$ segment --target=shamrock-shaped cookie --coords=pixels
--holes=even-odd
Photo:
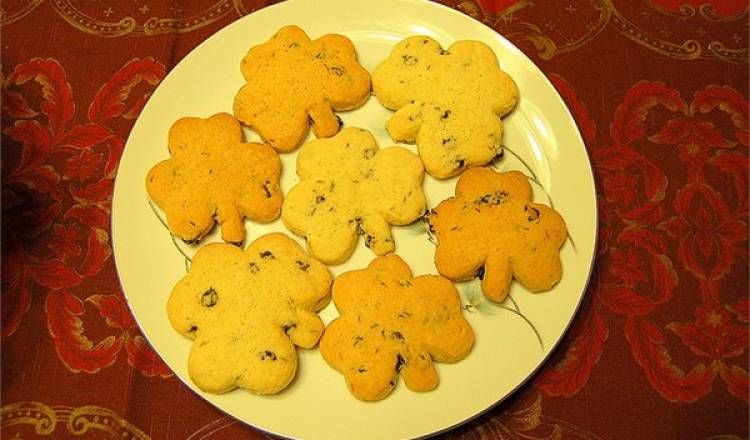
[[[550,207],[532,202],[532,190],[528,180],[522,173],[515,171],[499,173],[486,168],[469,169],[461,175],[456,186],[456,196],[441,202],[428,216],[430,228],[437,238],[436,267],[441,274],[454,281],[469,279],[477,275],[482,279],[482,291],[489,300],[500,302],[507,296],[510,282],[514,278],[530,291],[543,291],[552,288],[562,277],[562,266],[558,252],[566,238],[566,225],[561,216]]]
[[[356,247],[358,233],[365,236],[365,244],[379,256],[395,249],[390,229],[391,224],[402,225],[411,223],[422,214],[425,208],[425,198],[421,186],[424,174],[422,164],[417,156],[404,148],[394,147],[379,150],[375,140],[368,131],[357,128],[346,128],[333,138],[313,140],[302,147],[297,160],[297,173],[301,181],[288,192],[282,210],[282,221],[292,232],[306,237],[310,253],[325,263],[337,264],[346,260]]]
[[[287,387],[295,375],[297,366],[296,346],[311,349],[318,341],[325,327],[316,313],[328,303],[332,277],[326,266],[306,254],[295,241],[279,232],[260,237],[244,251],[236,246],[220,243],[204,245],[194,256],[189,272],[173,289],[167,304],[168,317],[173,327],[187,338],[194,339],[188,361],[188,369],[191,380],[202,390],[214,393],[223,393],[238,387],[260,394],[276,393]]]
[[[287,26],[280,29],[269,41],[251,48],[241,63],[241,70],[246,82],[235,97],[234,114],[242,122],[255,128],[266,142],[278,151],[287,152],[295,149],[307,134],[311,119],[316,137],[328,137],[338,133],[341,123],[333,111],[351,110],[364,104],[370,94],[371,85],[369,73],[358,63],[354,46],[349,39],[341,35],[329,34],[312,41],[303,30],[296,26]]]
[[[458,174],[467,167],[482,166],[499,154],[501,147],[502,124],[500,118],[512,110],[518,98],[518,90],[513,80],[499,68],[495,54],[489,47],[478,41],[458,41],[445,51],[435,40],[424,36],[413,36],[398,43],[389,56],[377,66],[373,74],[373,89],[379,101],[388,108],[397,111],[386,125],[392,138],[399,141],[416,143],[427,172],[439,179],[447,178]]]
[[[474,340],[473,331],[462,315],[459,296],[453,284],[442,276],[428,275],[413,277],[409,267],[400,257],[391,254],[374,259],[366,269],[349,272],[338,277],[334,283],[332,296],[340,316],[328,325],[320,343],[321,354],[332,367],[343,374],[350,391],[359,399],[369,401],[383,399],[390,393],[400,373],[408,388],[417,391],[430,391],[438,385],[438,376],[433,362],[455,362],[464,358],[471,350]]]
[[[260,222],[270,222],[279,217],[282,199],[279,183],[281,163],[275,151],[266,145],[257,143],[242,143],[241,125],[230,115],[223,112],[206,119],[187,117],[176,121],[169,130],[169,149],[171,158],[156,165],[149,171],[146,180],[146,188],[150,197],[166,214],[169,227],[173,234],[188,242],[198,241],[211,230],[217,220],[221,226],[223,241],[239,244],[245,239],[244,217]]]

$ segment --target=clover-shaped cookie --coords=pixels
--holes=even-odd
[[[513,80],[499,68],[497,59],[493,51],[483,43],[469,40],[456,42],[446,51],[435,40],[424,36],[413,36],[398,43],[389,56],[377,66],[373,74],[373,89],[379,101],[387,108],[397,110],[386,126],[392,138],[398,141],[415,142],[428,173],[439,179],[447,178],[458,174],[467,167],[481,166],[489,162],[501,152],[502,124],[500,118],[512,110],[518,100],[518,90]]]
[[[369,73],[358,63],[354,46],[349,39],[341,35],[329,34],[312,41],[303,30],[295,26],[287,26],[280,29],[269,41],[251,48],[241,62],[241,70],[246,82],[235,97],[234,114],[242,122],[256,129],[265,141],[278,151],[287,152],[295,149],[307,134],[311,119],[316,137],[328,137],[338,133],[341,123],[333,111],[351,110],[364,104],[370,94],[371,85]]]
[[[281,163],[275,151],[266,145],[257,143],[242,143],[241,129],[239,124],[230,114],[220,113],[207,119],[187,117],[179,120],[172,125],[169,132],[169,149],[171,158],[156,165],[149,171],[146,180],[146,189],[152,200],[166,213],[168,225],[173,234],[188,242],[198,241],[211,230],[217,220],[221,226],[223,241],[240,244],[245,238],[244,217],[263,223],[272,221],[279,217],[282,199],[279,183]]]
[[[309,349],[317,343],[325,327],[316,313],[328,303],[332,278],[326,266],[306,254],[295,241],[279,232],[260,237],[245,250],[229,244],[214,243],[203,246],[195,255],[188,273],[174,288],[168,300],[167,309],[169,320],[176,331],[193,340],[188,361],[188,369],[191,380],[202,390],[214,393],[224,393],[238,387],[260,394],[276,393],[287,387],[295,375],[297,364],[296,346]]]
[[[282,210],[282,221],[291,231],[306,238],[310,253],[325,263],[337,264],[346,260],[355,248],[358,234],[365,235],[365,244],[379,256],[393,251],[395,247],[389,225],[402,225],[411,223],[422,214],[425,208],[425,197],[421,187],[424,174],[422,163],[416,155],[401,147],[391,147],[380,150],[369,131],[357,128],[346,128],[333,138],[313,140],[302,147],[297,160],[297,173],[301,181],[288,192]]]
[[[482,291],[488,299],[499,302],[506,298],[513,277],[531,292],[550,290],[561,278],[563,269],[558,252],[566,238],[566,226],[562,217],[553,209],[545,205],[532,203],[532,190],[528,180],[522,173],[515,171],[499,173],[486,168],[469,169],[461,175],[456,186],[456,196],[441,202],[428,216],[429,224],[437,239],[436,266],[441,274],[454,281],[466,280],[478,275],[482,282]]]
[[[459,296],[453,284],[442,276],[428,275],[413,277],[408,265],[397,255],[392,254],[374,259],[366,269],[345,273],[335,280],[332,291],[333,301],[341,315],[328,325],[320,343],[321,353],[330,366],[342,373],[351,392],[359,399],[369,401],[383,399],[390,393],[400,373],[409,389],[416,391],[430,391],[438,385],[438,376],[433,362],[456,362],[468,355],[474,343],[474,333],[462,315]]]

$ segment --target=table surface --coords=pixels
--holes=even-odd
[[[582,307],[565,339],[542,370],[514,395],[482,417],[443,435],[450,438],[485,439],[581,438],[586,439],[748,439],[748,2],[740,0],[470,0],[442,2],[486,23],[515,43],[545,72],[568,104],[589,150],[599,195],[599,240],[593,276]],[[2,383],[1,434],[6,438],[93,438],[214,439],[267,437],[206,404],[178,380],[147,345],[124,302],[112,256],[109,217],[116,164],[139,110],[162,78],[195,46],[229,23],[270,3],[258,0],[203,0],[190,2],[59,0],[3,1],[0,19],[2,34]]]

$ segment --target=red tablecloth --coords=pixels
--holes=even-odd
[[[590,152],[600,198],[600,237],[594,274],[581,310],[570,332],[542,371],[510,399],[469,424],[445,435],[458,438],[725,439],[748,438],[748,8],[744,0],[472,0],[444,2],[491,26],[517,44],[547,74],[571,108]],[[219,412],[188,390],[146,345],[124,302],[112,259],[109,219],[113,179],[120,152],[142,105],[167,72],[196,45],[227,24],[265,5],[261,0],[218,0],[186,2],[61,0],[3,1],[2,18],[2,435],[6,438],[261,438],[265,435]]]

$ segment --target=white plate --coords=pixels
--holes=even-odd
[[[291,0],[259,11],[238,20],[205,41],[175,67],[152,96],[132,130],[118,169],[112,211],[113,247],[120,280],[130,306],[147,339],[175,373],[200,396],[227,413],[262,430],[291,437],[337,439],[376,439],[420,437],[448,429],[485,411],[512,393],[540,366],[564,334],[584,294],[593,259],[597,224],[595,191],[590,165],[582,140],[565,105],[543,74],[522,52],[492,30],[454,10],[422,0],[344,1]],[[534,173],[565,219],[577,249],[567,242],[562,249],[564,279],[550,292],[532,295],[515,283],[510,294],[528,322],[515,313],[485,301],[464,313],[476,332],[476,346],[466,359],[454,365],[437,364],[441,383],[434,392],[413,393],[400,382],[389,397],[377,403],[361,403],[348,392],[342,376],[327,366],[317,350],[299,350],[299,375],[289,388],[276,396],[262,397],[240,390],[219,396],[200,392],[188,379],[187,358],[191,342],[174,332],[166,317],[165,304],[172,287],[185,273],[185,260],[150,206],[145,189],[145,175],[154,164],[168,157],[166,143],[169,126],[183,115],[206,117],[221,111],[231,112],[234,95],[243,82],[238,64],[250,46],[266,41],[277,29],[286,24],[300,24],[313,39],[330,32],[345,34],[354,42],[362,64],[370,71],[388,54],[394,44],[406,36],[420,34],[431,36],[446,47],[460,38],[482,40],[496,51],[502,67],[518,82],[521,99],[516,109],[505,121],[504,144],[513,149]],[[433,263],[434,248],[417,226],[394,228],[397,252],[410,264],[416,274],[437,273]],[[381,147],[393,145],[383,127],[391,114],[372,97],[363,108],[341,115],[346,125],[367,128],[375,134]],[[441,183],[427,176],[424,187],[431,207],[453,194],[455,179]],[[331,269],[336,274],[365,267],[374,256],[361,242],[349,262]],[[296,153],[283,155],[282,189],[286,192],[296,183],[295,165]],[[246,224],[250,241],[269,231],[286,231],[280,221],[267,225]],[[458,285],[465,304],[480,298],[474,282]],[[498,168],[528,170],[520,161],[508,153]],[[333,303],[320,314],[326,323],[338,316]],[[548,203],[545,192],[535,185],[535,200]],[[190,254],[196,249],[181,243],[179,248]],[[258,140],[256,134],[246,131],[248,140]],[[219,240],[216,230],[208,241]],[[502,306],[515,307],[509,300]]]

